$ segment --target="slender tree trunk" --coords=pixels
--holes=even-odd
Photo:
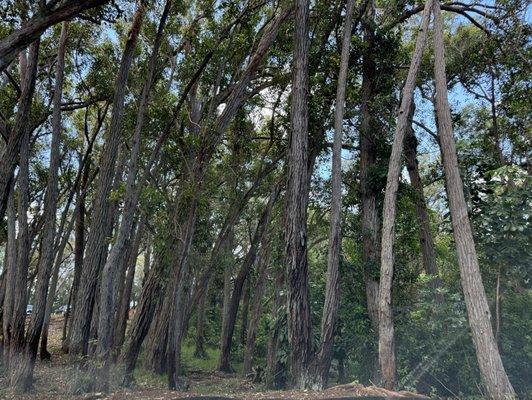
[[[133,286],[137,259],[141,242],[144,235],[145,227],[145,221],[144,216],[142,216],[131,248],[129,258],[127,261],[127,273],[125,278],[124,289],[122,295],[119,299],[120,303],[117,311],[114,346],[117,350],[123,345],[127,323],[129,316],[130,302]],[[149,251],[146,251],[145,256],[145,263],[149,266],[150,258]]]
[[[309,293],[308,282],[307,247],[308,163],[308,89],[309,23],[309,0],[295,0],[294,60],[293,66],[291,114],[291,135],[288,153],[288,183],[286,197],[286,217],[285,238],[287,275],[288,335],[291,350],[290,354],[291,368],[293,383],[296,388],[306,388],[308,367],[312,352]]]
[[[163,254],[156,254],[154,263],[145,279],[141,292],[139,301],[124,346],[121,356],[121,360],[125,365],[124,385],[127,386],[131,385],[133,381],[133,374],[142,344],[149,330],[158,304],[161,296],[164,292],[163,287],[168,274],[168,268],[165,267]]]
[[[266,285],[268,268],[270,264],[271,248],[271,240],[268,233],[264,238],[261,247],[261,254],[259,260],[259,264],[256,284],[253,289],[253,297],[251,309],[251,317],[249,322],[245,344],[245,348],[243,368],[243,374],[246,375],[251,373],[252,369],[254,352],[258,326],[262,310],[263,296]]]
[[[20,140],[19,167],[17,179],[18,191],[18,204],[17,227],[18,231],[17,244],[17,272],[13,300],[13,308],[11,320],[11,336],[9,346],[9,385],[13,385],[21,364],[24,347],[24,341],[26,310],[28,292],[28,272],[30,260],[31,241],[27,215],[30,197],[29,180],[30,136],[30,131],[28,125],[21,126]],[[39,43],[38,41],[31,46],[27,60],[24,53],[20,53],[20,60],[22,87],[22,93],[31,94],[34,90],[28,87],[35,85],[35,77],[37,70]],[[20,113],[23,112],[25,100],[23,98]],[[29,103],[26,112],[29,113]],[[11,136],[18,133],[14,131]],[[27,115],[23,119],[27,120]]]
[[[412,103],[410,117],[404,148],[405,152],[406,164],[411,184],[414,191],[414,201],[419,228],[419,238],[421,246],[424,268],[427,274],[433,278],[431,283],[434,291],[439,287],[441,283],[438,276],[438,272],[434,242],[431,230],[430,220],[423,190],[423,185],[419,170],[417,156],[417,140],[412,128],[412,120],[415,106],[413,101]],[[442,298],[436,292],[435,297],[437,301],[441,302]]]
[[[19,367],[14,369],[11,378],[11,385],[20,391],[26,391],[31,388],[33,379],[33,371],[38,349],[41,332],[46,312],[48,288],[54,262],[57,206],[58,188],[58,178],[60,159],[60,147],[62,126],[61,121],[61,105],[65,58],[66,44],[68,32],[68,24],[63,22],[58,50],[53,100],[52,131],[49,172],[44,203],[44,221],[41,251],[39,260],[33,312],[25,340],[25,349]]]
[[[379,291],[379,363],[384,387],[391,390],[396,382],[395,344],[392,305],[392,285],[394,265],[394,254],[393,250],[397,192],[401,167],[401,157],[404,137],[406,133],[416,81],[426,41],[432,4],[432,0],[427,0],[423,12],[422,21],[417,37],[414,51],[402,95],[397,124],[389,162],[388,173],[383,210],[383,220],[381,254],[381,267]]]
[[[91,320],[98,277],[104,257],[107,226],[109,222],[109,195],[112,187],[118,150],[121,138],[121,129],[123,122],[125,91],[130,67],[133,60],[138,36],[145,11],[145,4],[139,2],[133,20],[123,54],[115,85],[111,123],[105,143],[100,163],[100,170],[88,239],[87,240],[87,251],[84,258],[79,290],[75,305],[76,312],[73,316],[71,332],[69,342],[69,351],[72,356],[87,354]],[[111,341],[107,329],[99,339],[100,348],[107,347]],[[106,285],[102,291],[106,291]]]
[[[481,375],[490,397],[496,399],[516,398],[514,390],[505,371],[491,326],[491,316],[479,268],[473,235],[468,215],[458,164],[456,147],[453,136],[450,110],[448,99],[443,36],[443,25],[439,0],[434,0],[434,50],[435,54],[434,69],[436,92],[436,105],[437,121],[447,187],[447,192],[455,242],[457,247],[458,259],[468,318],[475,347]]]
[[[334,133],[332,157],[332,188],[330,222],[327,268],[327,277],[325,295],[325,301],[322,315],[320,343],[317,355],[313,388],[322,389],[327,386],[329,372],[332,356],[333,345],[336,326],[339,301],[339,270],[341,241],[342,180],[341,159],[345,97],[349,59],[349,53],[353,20],[353,13],[355,4],[355,0],[348,0],[344,28],[339,75],[337,85]]]
[[[30,134],[29,114],[35,89],[35,84],[37,72],[37,61],[40,45],[40,41],[38,38],[30,47],[28,64],[26,61],[26,51],[19,54],[21,73],[21,91],[17,114],[15,120],[13,127],[10,131],[6,146],[3,147],[0,156],[0,220],[4,217],[7,201],[9,195],[15,167],[17,163],[22,142],[26,134]]]
[[[259,220],[248,251],[234,282],[226,320],[222,329],[221,348],[220,357],[218,367],[219,371],[232,372],[232,368],[230,364],[230,356],[232,344],[232,338],[236,321],[240,300],[244,284],[255,262],[259,246],[267,230],[271,217],[273,207],[279,195],[282,185],[278,183],[271,194],[267,204],[264,209]]]
[[[99,337],[97,349],[97,356],[102,359],[103,364],[98,385],[101,390],[108,391],[109,354],[112,347],[113,329],[113,322],[112,313],[115,308],[115,295],[112,288],[116,280],[118,267],[123,261],[122,255],[127,239],[131,234],[140,191],[145,181],[141,179],[136,183],[141,145],[141,134],[148,105],[150,92],[154,78],[159,49],[162,41],[164,27],[173,1],[167,0],[159,25],[150,59],[145,83],[142,93],[138,111],[129,165],[129,170],[126,185],[126,196],[123,214],[116,239],[102,272],[102,285],[100,293],[101,304],[106,306],[101,308],[98,326]],[[144,12],[141,4],[140,14]],[[140,28],[141,20],[136,31]],[[134,50],[135,41],[132,44]]]
[[[376,72],[376,67],[374,57],[371,51],[374,45],[374,2],[370,0],[366,13],[367,23],[364,24],[364,40],[366,51],[363,56],[362,65],[361,107],[360,140],[360,182],[361,186],[362,250],[363,271],[366,293],[368,313],[373,330],[378,333],[378,290],[379,282],[378,278],[380,243],[379,244],[380,221],[377,208],[377,195],[380,190],[371,180],[370,173],[376,164],[377,144],[378,137],[376,124],[373,118],[373,112],[371,108],[374,92],[374,83]]]
[[[90,171],[90,160],[87,161],[82,173],[81,184],[77,196],[75,214],[74,257],[74,274],[73,281],[69,296],[69,302],[65,316],[62,345],[62,350],[68,353],[68,337],[70,337],[71,323],[69,325],[70,315],[75,315],[75,306],[82,270],[85,241],[85,236],[86,192]]]

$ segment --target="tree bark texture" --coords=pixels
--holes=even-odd
[[[125,90],[130,67],[134,57],[136,43],[142,23],[146,6],[139,1],[125,46],[115,84],[112,115],[109,130],[103,148],[103,152],[100,162],[100,169],[95,201],[93,208],[91,223],[88,237],[80,282],[80,290],[76,297],[75,308],[76,312],[73,316],[71,332],[69,342],[69,353],[74,356],[87,354],[91,318],[96,290],[96,286],[105,254],[106,228],[109,223],[109,196],[112,187],[118,150],[121,139],[121,130],[123,122]],[[100,347],[109,345],[111,337],[106,330],[99,339],[102,343]],[[106,291],[106,285],[102,291]]]
[[[311,356],[311,334],[310,311],[308,280],[307,245],[308,165],[308,92],[309,78],[308,74],[309,40],[309,0],[295,0],[295,20],[291,112],[290,116],[291,124],[291,134],[288,153],[288,177],[285,212],[286,219],[285,234],[285,246],[287,278],[288,335],[291,350],[290,360],[293,383],[296,388],[305,388],[307,384],[308,366]]]
[[[409,115],[418,73],[421,63],[426,41],[432,4],[432,0],[427,0],[424,7],[421,25],[416,40],[415,48],[402,94],[397,123],[389,163],[383,210],[383,221],[381,251],[381,266],[379,292],[379,362],[384,388],[392,389],[396,382],[395,343],[392,304],[392,285],[394,265],[394,235],[397,193],[401,168],[401,156],[404,138],[408,127]]]
[[[461,176],[459,171],[456,147],[453,136],[450,108],[448,103],[447,80],[446,76],[442,17],[439,0],[434,0],[434,71],[436,90],[436,103],[437,123],[441,146],[448,198],[454,237],[456,244],[462,284],[468,317],[481,375],[490,397],[494,399],[502,399],[515,398],[515,393],[504,368],[493,332],[491,324],[491,316],[478,262],[473,235],[468,215]]]
[[[316,356],[313,387],[321,390],[327,386],[329,372],[332,356],[334,338],[336,327],[339,299],[339,271],[341,244],[341,220],[342,198],[342,169],[341,160],[343,129],[343,125],[350,46],[352,32],[353,16],[355,0],[348,0],[344,25],[340,66],[337,85],[332,158],[332,172],[331,176],[332,188],[327,267],[327,277],[325,293],[325,301],[322,314],[321,325],[320,345]]]

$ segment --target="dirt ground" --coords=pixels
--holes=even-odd
[[[393,392],[377,387],[366,387],[356,384],[351,384],[336,386],[323,391],[264,391],[260,385],[255,385],[249,380],[244,378],[237,374],[225,374],[217,372],[200,370],[188,371],[187,377],[191,388],[186,392],[169,391],[165,387],[164,379],[147,374],[142,374],[136,377],[136,387],[132,389],[124,389],[117,383],[121,380],[118,371],[111,378],[111,392],[106,394],[101,393],[73,394],[73,389],[83,381],[83,377],[69,362],[68,357],[61,352],[60,347],[63,318],[59,316],[53,316],[49,340],[49,349],[52,354],[51,361],[38,361],[35,370],[35,382],[32,392],[24,395],[10,393],[6,386],[5,377],[0,377],[0,399],[27,400],[95,400],[99,399],[114,400],[162,400],[185,399],[223,400],[234,399],[307,399],[311,400],[364,398],[368,399],[401,398],[417,399],[426,397],[408,392]]]

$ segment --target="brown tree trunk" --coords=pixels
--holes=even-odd
[[[397,123],[389,163],[383,211],[383,220],[381,252],[381,267],[379,291],[379,362],[384,388],[392,389],[396,382],[395,343],[392,304],[392,285],[394,265],[394,255],[393,251],[397,193],[401,168],[401,156],[404,138],[408,125],[411,105],[417,77],[426,41],[432,5],[432,0],[427,0],[423,12],[422,20],[416,41],[414,52],[402,94]]]
[[[479,268],[473,235],[468,215],[458,164],[456,147],[453,136],[450,110],[448,99],[443,36],[443,25],[439,0],[434,0],[434,69],[436,92],[436,105],[437,121],[447,186],[447,192],[454,236],[456,244],[462,284],[468,317],[481,375],[490,397],[496,399],[506,399],[517,397],[505,371],[493,333],[491,323],[491,316]]]
[[[87,249],[83,263],[83,268],[80,280],[79,292],[76,298],[75,308],[76,312],[73,317],[69,341],[69,351],[72,356],[83,355],[87,354],[91,320],[98,278],[105,254],[106,228],[109,223],[109,195],[112,187],[118,150],[121,138],[121,129],[123,121],[125,90],[130,67],[134,57],[137,39],[145,12],[145,4],[139,2],[133,20],[123,54],[118,74],[116,79],[111,122],[100,162],[100,171],[92,214],[91,224],[87,241]],[[100,347],[107,346],[111,341],[107,331],[99,339]]]
[[[337,85],[332,162],[332,171],[331,176],[332,188],[327,267],[327,277],[325,295],[325,301],[322,314],[321,325],[320,343],[316,358],[316,362],[312,386],[316,389],[324,389],[327,385],[329,372],[332,356],[334,338],[336,327],[339,298],[339,269],[341,245],[341,219],[342,197],[342,172],[341,159],[344,113],[349,56],[355,0],[348,0],[343,34],[340,67]]]
[[[377,196],[380,189],[371,181],[370,172],[376,164],[377,146],[378,135],[376,125],[373,118],[373,111],[370,107],[373,97],[376,67],[371,50],[374,45],[374,26],[373,22],[375,10],[373,1],[370,0],[365,14],[368,22],[364,24],[364,36],[365,48],[368,49],[364,54],[362,62],[361,111],[360,136],[360,167],[362,238],[362,251],[363,273],[365,284],[368,313],[373,330],[378,333],[378,288],[379,284],[378,275],[380,245],[379,241],[380,223],[379,214],[377,208]]]
[[[286,219],[285,236],[285,248],[287,272],[288,337],[290,345],[290,358],[293,383],[296,388],[305,388],[307,384],[308,367],[312,350],[309,294],[308,281],[307,246],[308,164],[308,91],[309,23],[309,0],[295,0],[295,19],[291,114],[291,134],[288,155],[288,176],[285,212]]]
[[[263,297],[268,275],[267,271],[270,264],[271,248],[271,240],[268,232],[261,243],[261,252],[259,260],[257,279],[256,283],[253,289],[253,297],[251,309],[251,317],[249,322],[245,344],[245,348],[243,368],[243,374],[246,375],[251,373],[252,369],[254,352],[258,326],[262,310]]]

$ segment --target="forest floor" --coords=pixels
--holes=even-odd
[[[248,399],[306,399],[310,400],[327,399],[350,399],[355,398],[376,399],[393,398],[412,399],[427,398],[421,395],[409,392],[394,392],[373,386],[369,387],[354,383],[345,385],[335,386],[323,391],[265,391],[262,385],[253,383],[239,374],[227,374],[214,371],[215,354],[211,354],[211,359],[192,361],[192,356],[187,360],[187,348],[184,352],[184,360],[190,385],[189,391],[185,392],[170,391],[166,389],[166,380],[162,377],[139,369],[135,374],[135,387],[131,389],[122,389],[118,383],[121,379],[117,374],[111,377],[111,392],[106,394],[100,393],[74,394],[76,386],[83,384],[83,378],[70,362],[68,356],[61,352],[61,333],[63,320],[63,316],[53,316],[49,338],[49,350],[52,356],[50,361],[36,361],[33,392],[23,395],[10,393],[6,386],[5,378],[0,378],[0,399],[33,400],[95,400],[99,399],[114,400],[161,400],[194,399],[215,400]]]

